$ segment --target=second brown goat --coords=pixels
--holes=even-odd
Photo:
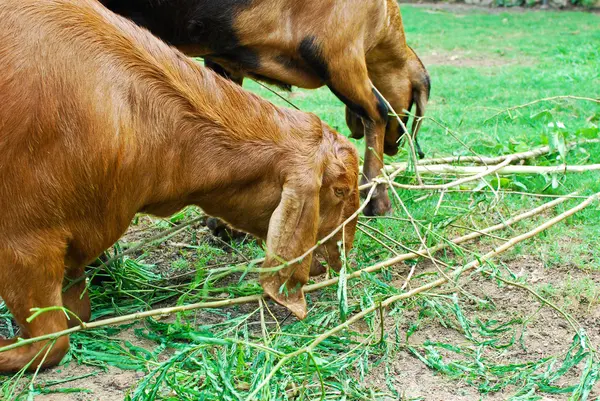
[[[381,173],[384,154],[393,155],[398,151],[398,141],[404,131],[395,118],[389,118],[387,106],[374,87],[387,99],[398,114],[416,105],[415,115],[422,118],[429,97],[430,81],[427,71],[413,50],[407,45],[400,11],[396,0],[123,0],[101,0],[106,6],[145,27],[164,40],[176,46],[189,56],[201,56],[217,71],[241,84],[244,75],[284,87],[296,86],[310,89],[326,85],[346,106],[346,119],[354,138],[367,137],[362,182],[367,182]],[[380,185],[365,211],[366,215],[380,215],[390,212],[391,206],[385,187]],[[419,122],[413,120],[412,135],[416,138]],[[408,117],[402,113],[403,122],[407,123]],[[418,152],[422,158],[423,153],[417,143]]]

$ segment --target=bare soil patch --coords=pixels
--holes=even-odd
[[[489,6],[451,2],[433,2],[429,1],[425,2],[417,0],[413,1],[409,0],[404,0],[399,2],[401,7],[405,4],[415,7],[425,8],[437,12],[449,12],[457,14],[483,13],[492,14],[512,13],[537,12],[543,12],[563,10],[570,11],[581,11],[593,13],[600,13],[600,8],[595,8],[589,9],[569,4],[568,6],[562,9],[551,7],[543,7],[542,4],[529,7],[516,6],[506,7]]]
[[[478,274],[460,281],[462,289],[475,297],[493,302],[493,310],[482,309],[475,303],[463,304],[463,312],[471,319],[507,321],[520,316],[528,322],[522,330],[524,348],[517,346],[509,347],[495,363],[499,364],[520,363],[566,353],[576,333],[558,312],[547,306],[540,309],[541,304],[527,290],[499,284]],[[600,274],[586,272],[571,266],[547,269],[540,260],[529,256],[521,256],[506,262],[506,267],[518,275],[528,278],[531,288],[536,289],[549,285],[553,286],[557,299],[550,299],[579,322],[597,348],[600,344],[600,297],[591,303],[587,299],[571,294],[570,287],[573,282],[591,279],[600,289]],[[480,394],[476,388],[460,381],[452,380],[431,370],[408,351],[400,351],[389,369],[392,386],[407,399],[421,399],[429,401],[462,401],[483,400],[488,401],[505,400],[517,390],[516,388],[490,394]],[[465,342],[464,336],[452,328],[444,327],[435,319],[420,328],[409,340],[410,345],[422,344],[425,340],[440,341],[451,344],[460,344]],[[386,369],[382,365],[371,371],[365,380],[376,387],[386,388]],[[579,366],[561,379],[561,385],[576,384],[583,367]],[[417,320],[416,311],[408,309],[404,317],[405,322],[400,328],[403,333]],[[547,401],[566,400],[568,395],[547,395],[543,400]],[[387,333],[393,332],[396,322],[388,317],[385,323]],[[600,384],[596,386],[589,399],[594,400],[600,397]],[[395,284],[400,287],[405,281],[402,274]],[[425,266],[421,271],[432,269]],[[362,325],[362,330],[366,330],[366,325]]]

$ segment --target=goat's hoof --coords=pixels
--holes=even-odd
[[[206,220],[206,225],[214,236],[219,238],[225,241],[238,240],[245,238],[247,234],[243,232],[234,229],[230,227],[220,219],[212,217],[208,217]]]

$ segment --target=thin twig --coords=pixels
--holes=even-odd
[[[418,166],[418,169],[421,174],[432,174],[437,175],[441,174],[464,175],[473,175],[469,177],[466,177],[465,181],[461,181],[459,185],[491,174],[506,175],[521,174],[526,175],[562,173],[580,173],[600,170],[600,164],[582,165],[539,166],[519,165],[508,165],[513,160],[509,158],[495,166],[457,166],[445,164],[434,165]],[[442,189],[458,185],[454,183],[439,185],[425,185],[421,186],[411,185],[403,185],[396,183],[395,186],[408,189]],[[406,169],[406,164],[397,164],[386,167],[386,170],[396,171],[399,169]]]
[[[490,165],[494,165],[500,163],[510,157],[513,161],[513,163],[529,159],[533,159],[545,155],[551,154],[553,151],[550,146],[543,146],[529,151],[521,152],[493,157],[469,156],[451,156],[427,159],[423,159],[419,161],[419,165],[451,164],[456,163],[469,163]],[[568,150],[585,144],[591,144],[600,143],[600,139],[585,139],[568,143],[565,145]]]
[[[501,111],[486,119],[484,123],[496,117],[505,113],[509,113],[511,111],[519,109],[528,107],[541,102],[565,99],[579,100],[600,103],[600,99],[584,97],[568,95],[563,95],[559,96],[556,96],[544,98],[536,100],[520,105],[507,108]]]
[[[384,242],[377,238],[371,234],[369,232],[359,225],[358,224],[357,229],[362,232],[373,240],[375,241],[385,248],[388,249],[391,253],[395,255],[399,255],[399,253],[391,247]]]
[[[300,108],[273,89],[259,81],[254,79],[250,79],[253,81],[263,88],[272,93],[291,106],[297,110],[301,110]]]
[[[581,199],[585,199],[588,197],[584,195],[571,195],[549,194],[541,194],[531,193],[519,191],[510,191],[503,190],[499,191],[496,191],[500,194],[505,195],[516,195],[533,197],[542,198],[549,198],[554,199],[558,198]],[[448,193],[486,193],[489,191],[479,190],[475,191],[471,189],[455,189],[451,190],[447,190]],[[385,218],[384,216],[379,218]]]

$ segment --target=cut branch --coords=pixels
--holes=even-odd
[[[420,160],[418,164],[421,165],[450,164],[457,163],[469,163],[491,165],[498,164],[511,157],[514,163],[524,160],[538,158],[538,157],[554,153],[554,152],[550,146],[543,146],[530,151],[522,152],[494,157],[468,156],[454,156],[426,159]],[[600,143],[600,139],[587,139],[584,140],[567,143],[565,148],[570,149],[586,144]]]
[[[429,174],[438,175],[442,174],[455,175],[470,175],[483,174],[483,176],[493,173],[500,175],[507,175],[520,174],[527,175],[561,173],[579,173],[600,170],[600,164],[582,165],[537,166],[517,165],[518,166],[507,165],[507,161],[512,161],[512,159],[507,159],[498,166],[455,166],[446,164],[434,165],[418,166],[418,169],[421,174]],[[406,164],[395,164],[387,167],[386,170],[393,171],[406,169]],[[428,185],[420,186],[415,185],[406,187],[427,189]]]
[[[480,170],[473,175],[444,184],[434,184],[412,185],[403,184],[395,182],[391,182],[389,183],[395,187],[405,189],[434,190],[443,190],[462,185],[469,182],[476,181],[492,174],[498,174],[512,162],[512,159],[508,158],[496,166],[484,167],[474,167]],[[440,165],[436,166],[416,166],[418,171],[430,173],[427,169],[431,167],[441,167],[446,165]]]

